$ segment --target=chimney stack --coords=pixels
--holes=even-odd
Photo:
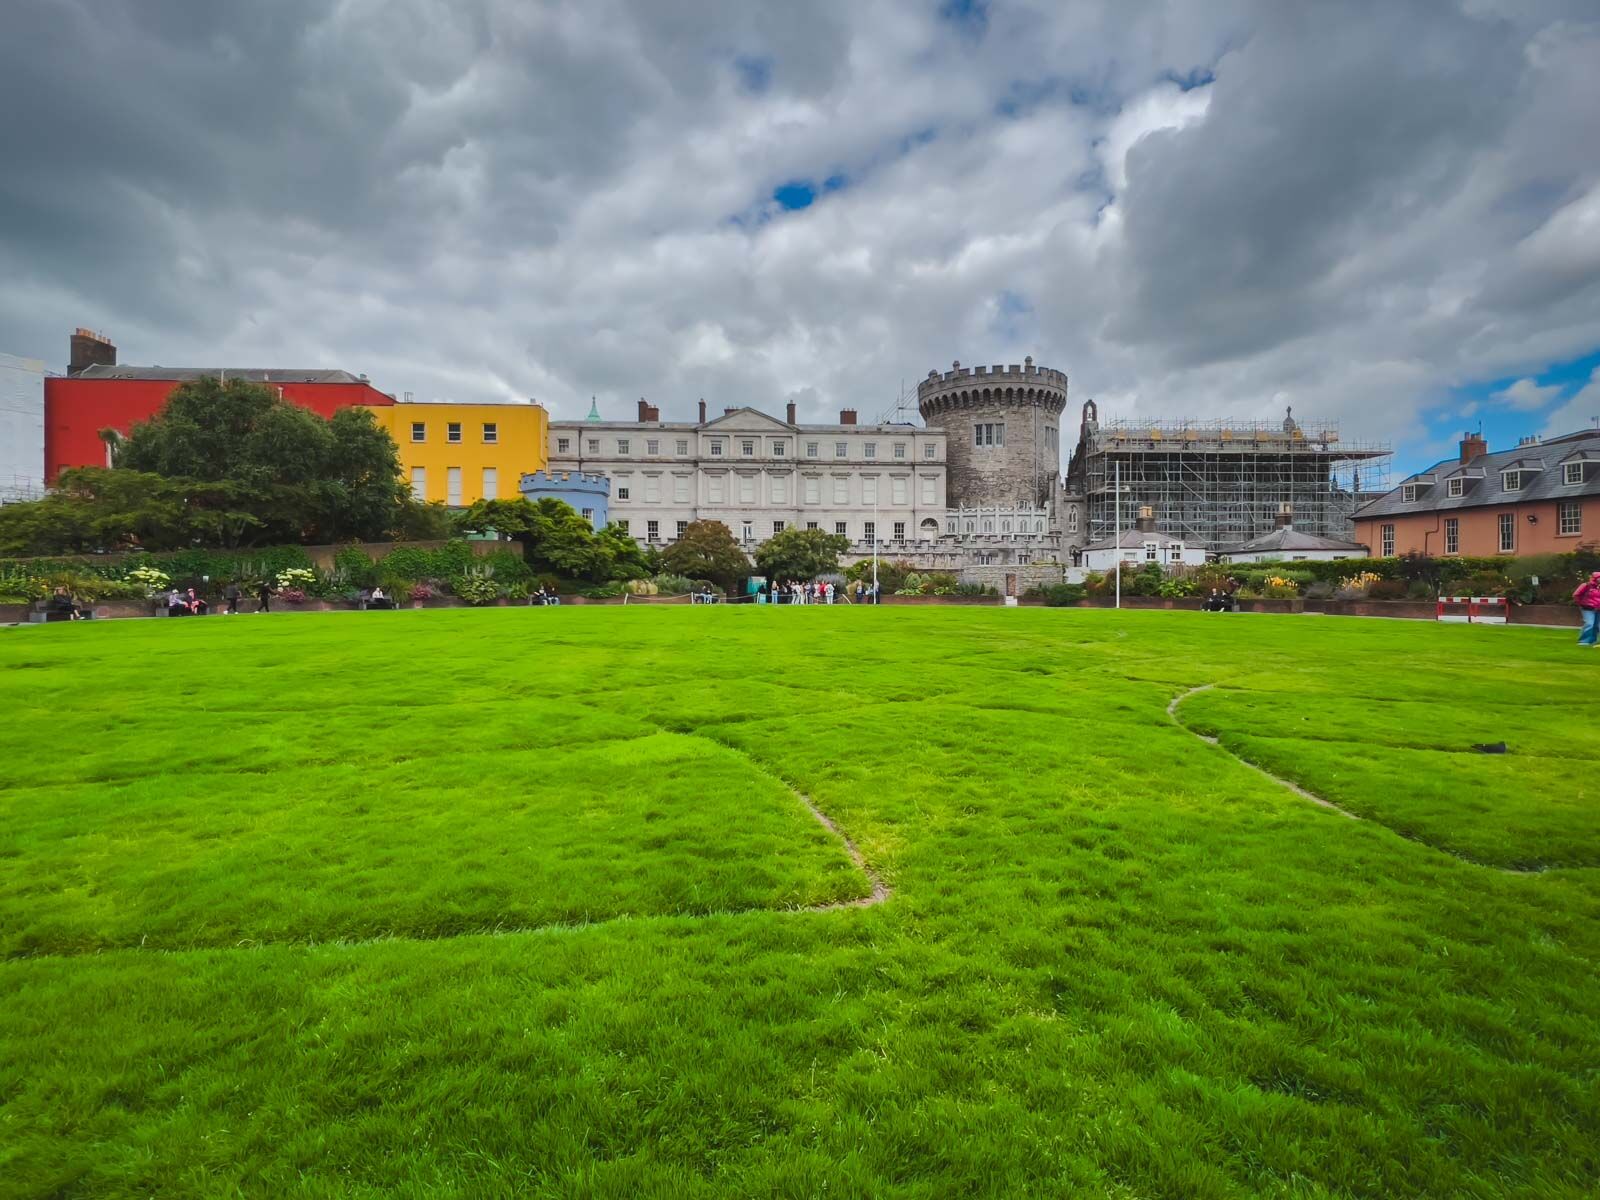
[[[852,426],[857,424],[857,410],[853,409],[844,409],[840,411],[839,420],[840,425],[847,425]]]
[[[797,424],[797,406],[796,402],[790,401],[787,405],[787,423],[791,425]]]
[[[1459,443],[1459,458],[1460,464],[1466,464],[1487,452],[1487,443],[1481,434],[1467,433]]]
[[[644,398],[640,398],[638,402],[638,421],[642,423],[659,422],[660,418],[658,407],[647,404]]]
[[[703,426],[706,422],[707,417],[706,408],[706,403],[702,397],[699,402],[699,423]]]
[[[100,365],[116,366],[117,361],[117,347],[103,336],[83,327],[78,327],[71,336],[69,344],[70,348],[68,376],[76,376],[91,366]]]
[[[1279,528],[1293,527],[1293,511],[1292,504],[1286,502],[1280,504],[1274,525]]]
[[[1138,508],[1138,516],[1136,522],[1137,531],[1145,533],[1154,533],[1156,528],[1153,506],[1143,505]]]

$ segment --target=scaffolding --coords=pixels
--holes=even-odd
[[[1285,504],[1291,508],[1295,529],[1324,537],[1348,538],[1353,530],[1351,516],[1360,505],[1388,489],[1390,449],[1386,443],[1341,441],[1337,422],[1201,420],[1163,422],[1087,421],[1069,470],[1068,489],[1085,495],[1090,543],[1112,537],[1120,516],[1121,529],[1131,529],[1142,505],[1153,508],[1157,529],[1214,552],[1270,532]],[[1115,494],[1120,463],[1121,495]]]

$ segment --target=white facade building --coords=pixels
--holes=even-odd
[[[1106,538],[1086,546],[1082,553],[1081,566],[1087,570],[1103,572],[1114,569],[1120,561],[1125,571],[1156,563],[1164,570],[1174,566],[1200,566],[1207,561],[1205,546],[1184,543],[1183,539],[1158,531],[1152,509],[1148,505],[1140,509],[1134,528],[1123,531],[1119,537]]]
[[[731,408],[712,420],[687,423],[659,422],[656,409],[640,402],[640,420],[628,422],[589,421],[550,423],[549,470],[604,474],[611,479],[610,516],[644,545],[666,546],[692,521],[720,520],[748,550],[786,527],[812,528],[849,537],[854,553],[940,536],[947,510],[944,431],[908,425],[858,425],[853,411],[843,411],[839,425],[803,425],[778,419],[749,407]]]
[[[45,457],[44,438],[44,362],[0,353],[0,501],[33,498],[43,494]]]

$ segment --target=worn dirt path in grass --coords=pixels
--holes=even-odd
[[[1189,726],[1178,715],[1179,707],[1192,696],[1216,688],[1216,682],[1191,688],[1175,696],[1166,707],[1167,716],[1176,725],[1196,738],[1221,750],[1235,761],[1301,798],[1353,821],[1363,821],[1367,819],[1327,799],[1236,754],[1216,737],[1200,733]],[[1369,821],[1408,841],[1473,866],[1510,875],[1526,876],[1539,875],[1550,869],[1545,867],[1525,868],[1508,867],[1483,862],[1427,842],[1377,821]]]

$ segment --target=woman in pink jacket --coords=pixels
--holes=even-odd
[[[1600,570],[1591,574],[1587,580],[1580,584],[1573,594],[1573,599],[1580,609],[1583,623],[1578,643],[1585,646],[1595,646],[1600,635]]]

